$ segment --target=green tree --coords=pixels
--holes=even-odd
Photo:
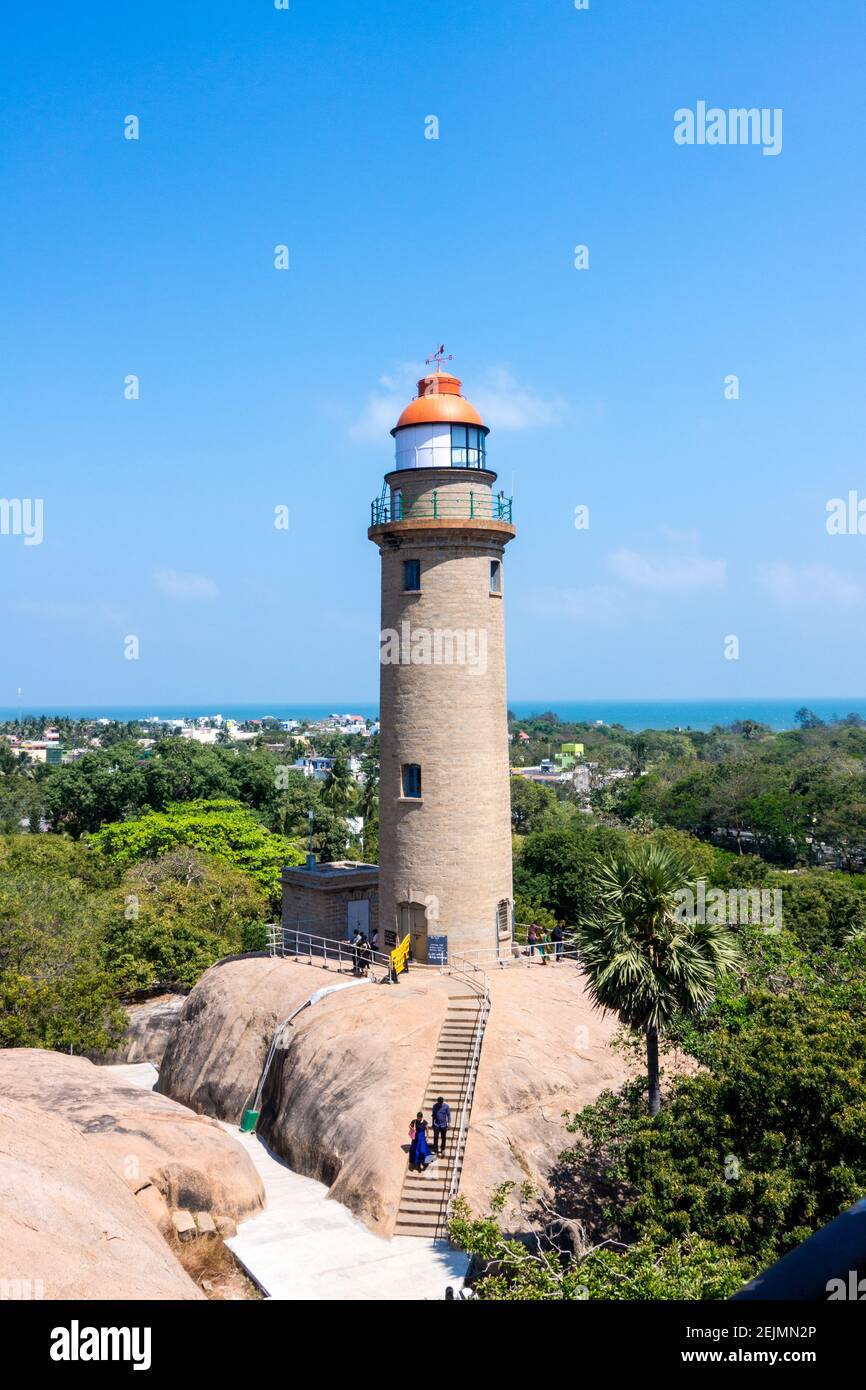
[[[743,1285],[754,1271],[751,1263],[694,1235],[662,1249],[645,1240],[627,1248],[598,1248],[571,1255],[505,1236],[501,1228],[501,1211],[511,1185],[505,1184],[492,1195],[489,1214],[477,1219],[464,1198],[457,1197],[448,1225],[450,1237],[459,1248],[473,1254],[483,1267],[473,1286],[476,1297],[481,1301],[666,1300],[724,1300]]]
[[[180,846],[189,846],[244,870],[263,888],[274,906],[280,902],[282,865],[303,863],[302,850],[283,837],[268,831],[247,808],[232,799],[171,804],[165,812],[155,812],[141,818],[105,826],[92,838],[93,848],[122,869],[143,859],[158,857]]]
[[[104,961],[105,873],[95,870],[84,847],[51,837],[17,835],[0,839],[0,1047],[44,1047],[79,1052],[110,1047],[122,1034],[126,1021]]]
[[[591,873],[600,855],[611,852],[625,842],[625,836],[618,830],[587,821],[585,817],[576,812],[576,817],[568,827],[533,832],[524,838],[514,872],[515,894],[546,907],[561,923],[575,923],[590,910],[593,900]]]
[[[379,807],[379,772],[377,760],[365,759],[363,765],[364,781],[360,791],[356,808],[363,821],[363,852],[366,859],[374,862],[378,861]]]
[[[828,987],[818,993],[754,997],[744,1027],[721,1038],[713,1056],[713,1072],[677,1081],[667,1104],[653,1123],[644,1121],[629,1145],[626,1160],[627,1175],[638,1194],[626,1213],[646,1238],[656,1242],[679,1240],[691,1232],[721,1244],[765,1266],[858,1200],[866,1189],[866,1006],[861,973],[843,995]]]
[[[335,756],[326,776],[322,791],[322,799],[326,805],[338,815],[345,816],[353,802],[353,782],[348,762],[342,755]]]
[[[265,948],[268,896],[246,872],[184,845],[129,868],[110,898],[111,907],[105,943],[106,963],[120,993],[191,987],[204,971],[222,957],[245,951]]]
[[[711,1001],[720,978],[732,970],[740,957],[735,935],[728,925],[682,920],[680,890],[690,887],[690,866],[674,850],[651,843],[640,842],[597,864],[592,875],[594,906],[578,923],[576,936],[592,999],[600,1007],[614,1010],[627,1027],[644,1035],[646,1044],[650,1115],[657,1115],[660,1105],[659,1036],[678,1014],[695,1015]]]
[[[511,776],[511,815],[513,828],[517,833],[526,834],[540,828],[546,814],[556,807],[556,795],[547,785],[534,782],[522,776]]]

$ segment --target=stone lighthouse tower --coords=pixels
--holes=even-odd
[[[418,392],[394,426],[395,462],[373,507],[369,535],[381,553],[380,784],[380,838],[379,905],[382,946],[387,950],[409,933],[413,959],[424,963],[477,955],[481,964],[510,953],[513,909],[512,889],[510,793],[504,640],[504,547],[515,534],[510,500],[495,488],[496,475],[487,464],[487,428],[477,410],[462,396],[460,380],[441,370],[441,349],[433,372],[419,381]]]

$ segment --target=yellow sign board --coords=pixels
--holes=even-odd
[[[390,952],[390,957],[395,974],[398,974],[405,970],[408,959],[410,944],[410,936],[408,935]]]

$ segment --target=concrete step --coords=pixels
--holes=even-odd
[[[473,1056],[480,1012],[478,997],[469,994],[452,996],[442,1025],[425,1092],[424,1107],[429,1109],[441,1095],[452,1109],[452,1119],[459,1116],[466,1101],[468,1076]],[[437,1157],[426,1172],[406,1170],[394,1233],[429,1238],[446,1233],[446,1208],[454,1177],[463,1167],[456,1162],[456,1135],[453,1131],[446,1154]]]

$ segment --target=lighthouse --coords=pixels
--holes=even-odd
[[[381,555],[379,921],[386,950],[409,935],[414,961],[438,964],[461,956],[485,964],[510,953],[513,917],[510,796],[504,636],[504,548],[515,535],[511,500],[498,488],[488,455],[488,429],[476,408],[463,396],[461,380],[442,369],[443,348],[394,427],[395,455],[379,497],[372,503],[369,533]]]

